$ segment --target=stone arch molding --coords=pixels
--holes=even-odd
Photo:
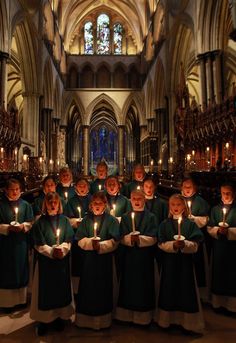
[[[111,97],[106,94],[103,93],[100,95],[91,102],[87,108],[85,112],[85,125],[89,125],[91,120],[94,108],[98,106],[101,103],[106,102],[113,108],[116,121],[118,125],[121,125],[121,110]]]
[[[66,93],[63,100],[64,107],[62,110],[62,114],[64,114],[61,119],[62,126],[63,125],[67,125],[68,120],[69,118],[70,108],[75,104],[77,107],[81,117],[82,125],[85,125],[85,120],[86,116],[83,114],[85,114],[85,110],[83,105],[80,99],[76,94],[77,93],[73,93],[69,92],[71,93]]]
[[[143,98],[142,96],[135,93],[131,93],[125,102],[125,103],[122,110],[122,116],[123,120],[121,124],[119,125],[125,125],[128,112],[128,111],[131,106],[135,106],[137,110],[137,114],[139,119],[140,126],[146,125],[146,119],[142,109],[143,108],[142,101],[143,103]]]

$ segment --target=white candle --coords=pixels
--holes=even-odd
[[[60,240],[60,231],[59,227],[56,231],[56,245],[59,246]]]
[[[15,222],[18,222],[18,214],[19,210],[18,207],[15,207]]]
[[[4,148],[2,146],[0,149],[1,159],[5,158],[4,157]]]
[[[68,198],[68,193],[67,190],[64,194],[66,201]]]
[[[135,232],[136,231],[135,228],[135,213],[133,212],[131,213],[132,223],[132,231]]]
[[[225,207],[222,209],[223,213],[223,227],[225,224],[225,222],[227,210]]]
[[[179,217],[178,220],[178,239],[180,239],[181,233],[181,225],[182,217]]]
[[[153,168],[154,162],[152,159],[150,162],[150,172],[152,173],[153,172]]]
[[[115,203],[112,207],[111,213],[114,217],[115,215],[116,207]]]
[[[100,192],[102,188],[102,186],[101,185],[98,186],[99,190]]]
[[[94,238],[98,237],[97,236],[97,227],[98,225],[96,221],[94,224]]]
[[[81,209],[78,205],[77,209],[79,213],[79,219],[81,219]]]
[[[191,201],[187,201],[188,206],[189,210],[189,215],[191,216],[192,215],[191,210],[191,205],[192,205]]]

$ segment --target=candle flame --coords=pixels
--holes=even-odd
[[[116,205],[114,203],[113,208],[114,212],[116,209]]]
[[[178,218],[178,224],[180,225],[182,221],[182,216]]]
[[[15,209],[15,214],[19,214],[18,213],[19,210],[17,206]]]
[[[223,214],[225,215],[227,211],[227,209],[225,208],[223,208]]]
[[[132,219],[134,219],[135,215],[135,213],[133,211],[131,214]]]
[[[65,197],[67,200],[68,196],[68,192],[63,193],[65,194]]]
[[[57,229],[56,232],[56,237],[59,238],[60,234],[60,229]]]
[[[101,191],[102,186],[100,184],[99,187],[99,191]]]
[[[188,207],[191,208],[191,201],[187,201]]]

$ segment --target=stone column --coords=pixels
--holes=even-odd
[[[124,127],[123,125],[119,125],[118,128],[118,167],[119,175],[123,175],[124,171]]]
[[[7,53],[3,52],[0,51],[0,108],[2,108],[4,104],[5,110],[6,108],[6,89],[7,77],[6,68],[7,60],[9,56]]]
[[[221,103],[223,99],[224,95],[224,82],[222,78],[224,74],[223,75],[222,67],[222,63],[221,57],[222,59],[222,52],[219,50],[213,51],[214,55],[213,70],[213,74],[215,90],[215,98],[217,103]]]
[[[201,101],[199,101],[203,104],[207,104],[207,94],[206,77],[206,70],[205,59],[204,54],[200,54],[199,56],[198,54],[198,59],[200,66],[200,76],[201,94]]]
[[[22,94],[24,100],[23,101],[23,140],[25,140],[25,143],[31,145],[33,148],[35,157],[36,156],[38,156],[39,152],[39,136],[40,132],[39,127],[39,95],[40,94],[27,92]]]
[[[83,169],[84,175],[88,175],[89,173],[89,126],[87,125],[83,125],[83,157],[82,155],[83,161]]]
[[[49,160],[52,156],[52,151],[51,147],[52,141],[51,137],[52,127],[52,109],[48,108],[43,108],[41,112],[41,129],[44,133],[46,142],[46,151],[47,159]]]
[[[213,57],[212,52],[210,52],[206,54],[207,60],[206,70],[207,80],[207,88],[208,98],[212,101],[214,98],[215,93],[214,91],[213,74]]]

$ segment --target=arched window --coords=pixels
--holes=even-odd
[[[87,22],[84,26],[84,45],[85,43],[84,50],[85,54],[93,54],[94,52],[94,47],[93,30],[93,26],[92,22]]]
[[[109,25],[110,21],[108,16],[106,14],[102,14],[98,16],[97,21],[97,54],[109,54],[110,52],[110,30]]]
[[[113,37],[114,43],[114,54],[122,54],[122,48],[123,32],[123,28],[121,24],[119,23],[118,23],[113,26],[114,34],[114,39]]]

